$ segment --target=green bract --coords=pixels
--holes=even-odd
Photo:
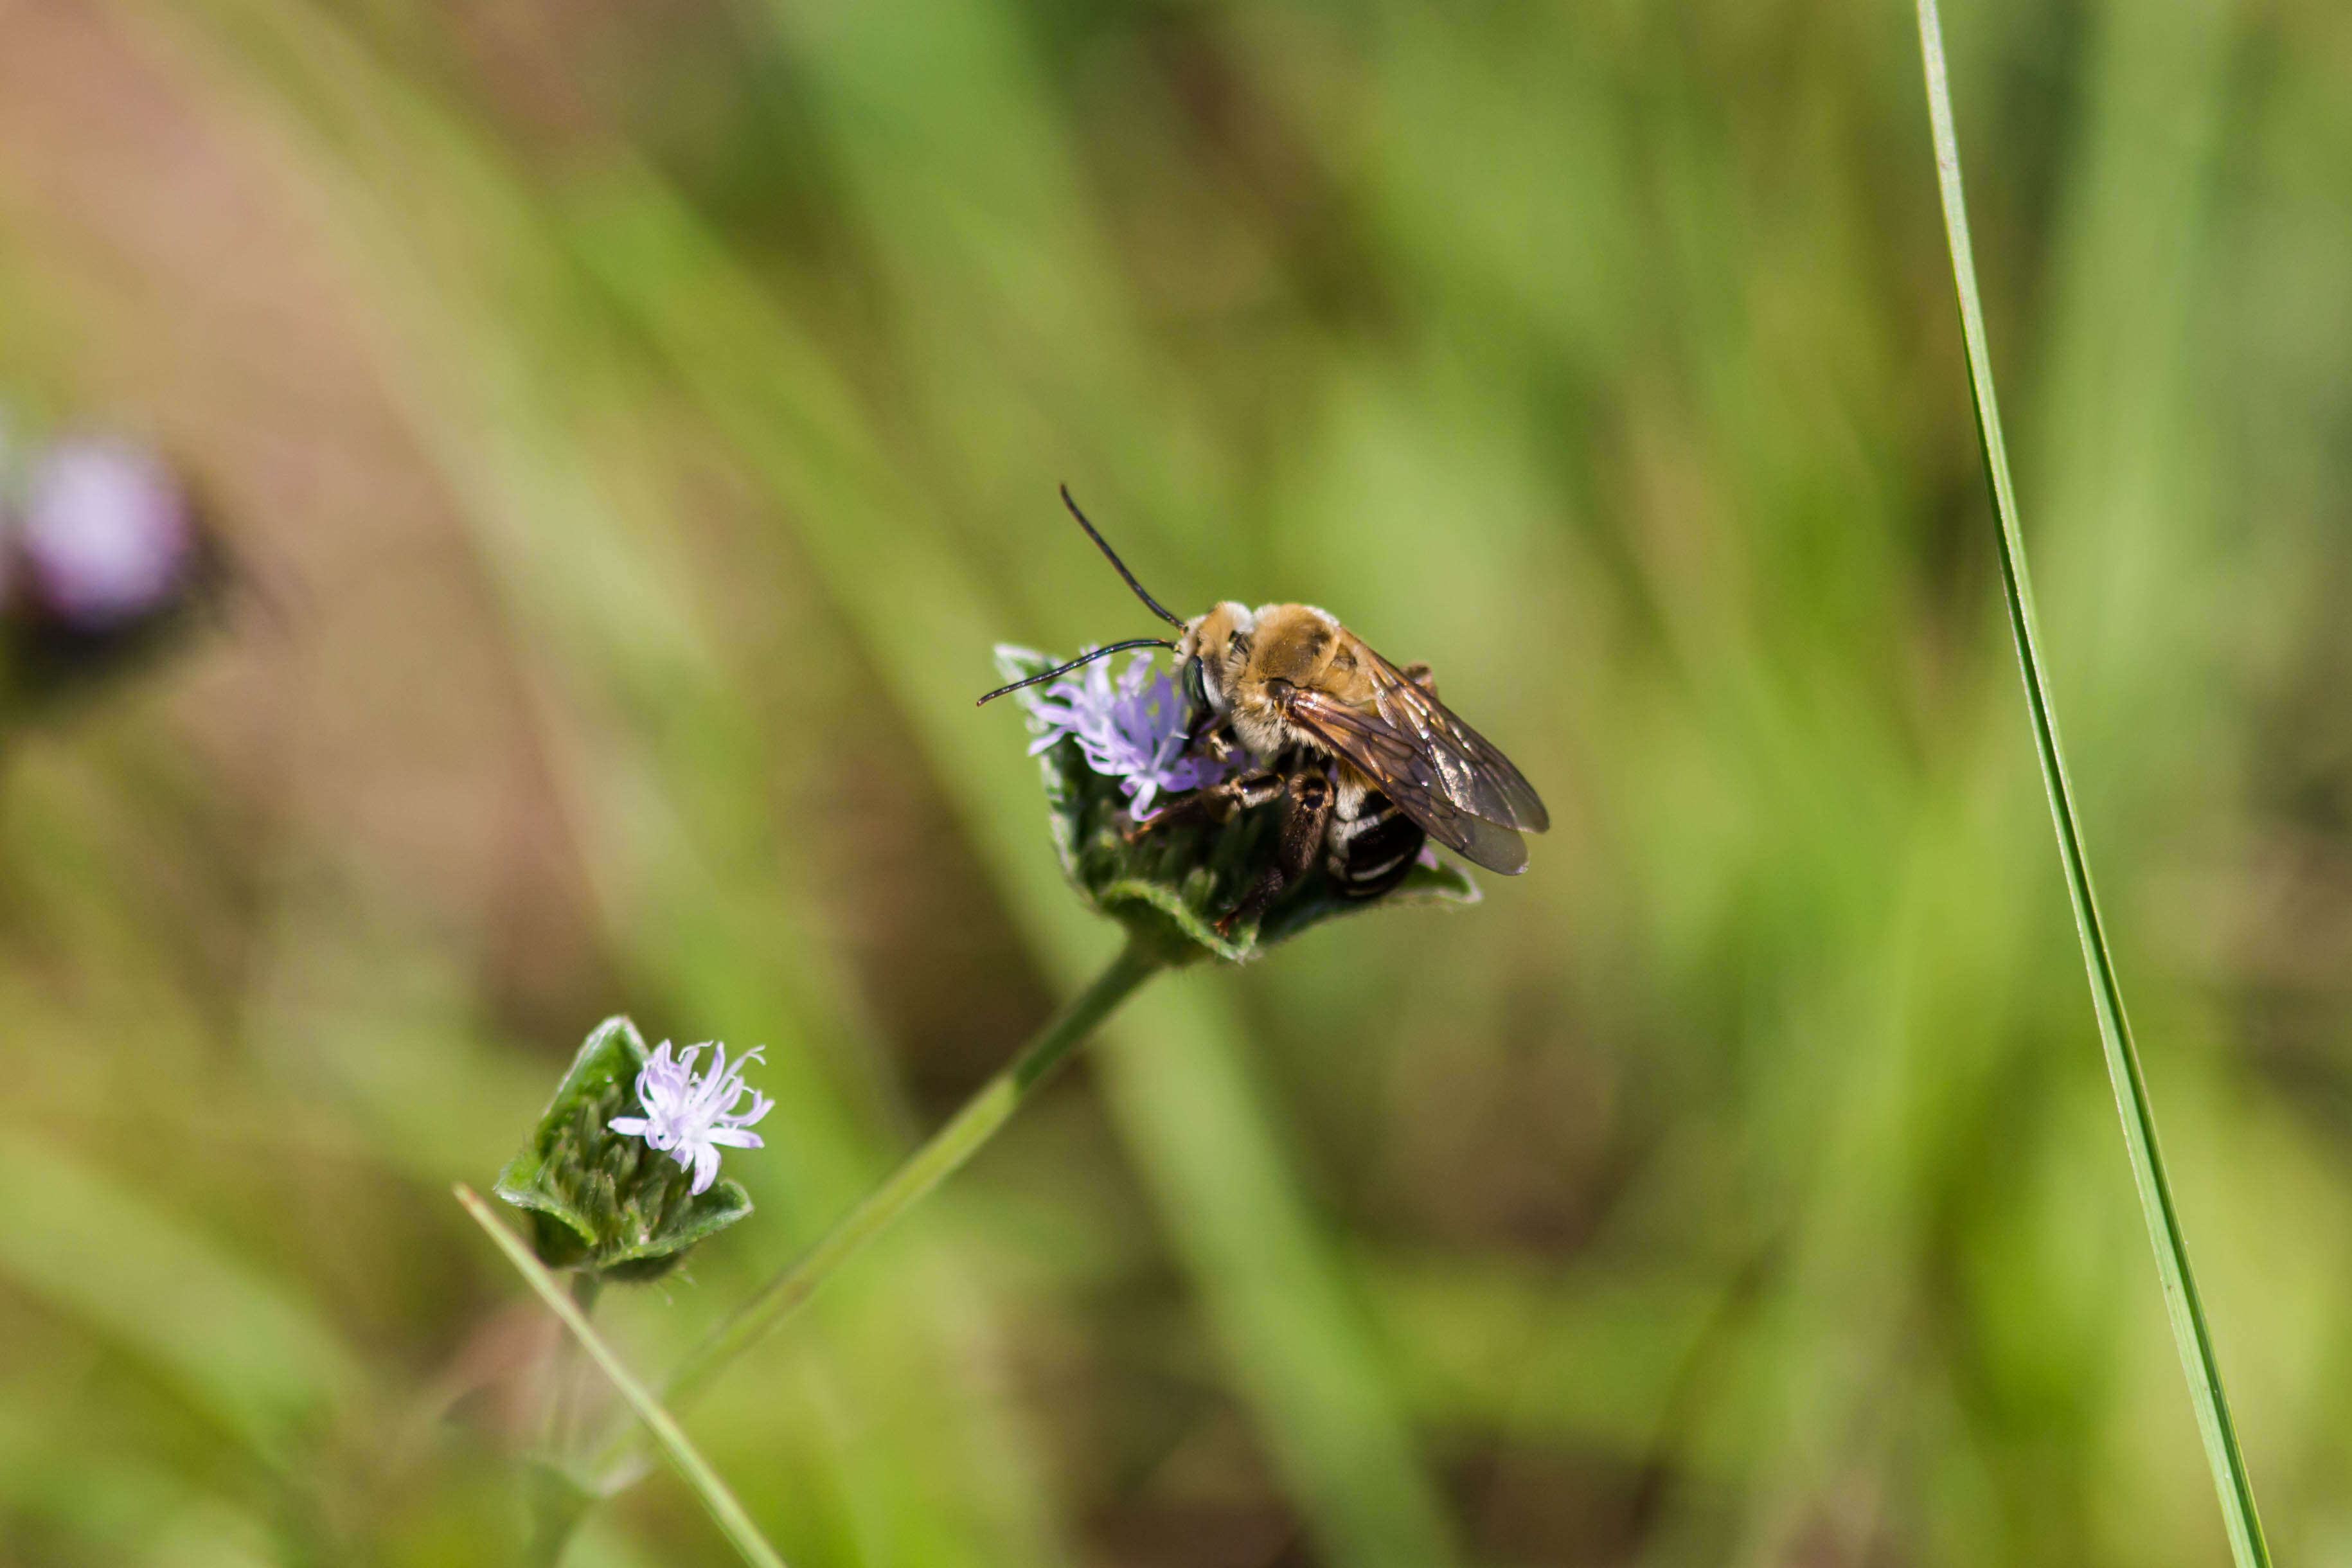
[[[590,1034],[543,1112],[529,1142],[501,1172],[494,1190],[500,1198],[530,1213],[536,1254],[551,1268],[593,1270],[605,1279],[643,1282],[675,1268],[693,1245],[750,1214],[752,1205],[739,1183],[719,1180],[698,1196],[690,1193],[691,1173],[635,1137],[613,1132],[607,1123],[639,1108],[635,1079],[650,1054],[630,1019],[615,1016]]]
[[[1447,863],[1416,865],[1398,889],[1377,900],[1339,896],[1319,866],[1276,902],[1258,921],[1221,938],[1213,923],[1239,902],[1275,854],[1282,807],[1278,801],[1240,813],[1227,824],[1196,823],[1157,830],[1130,844],[1126,836],[1134,826],[1118,779],[1093,771],[1076,742],[1066,735],[1039,753],[1055,846],[1072,885],[1092,908],[1118,921],[1160,949],[1170,963],[1183,963],[1211,956],[1237,963],[1328,919],[1394,901],[1475,902],[1479,891],[1465,872]],[[1034,676],[1060,662],[1033,650],[1001,644],[995,650],[997,666],[1008,681]]]

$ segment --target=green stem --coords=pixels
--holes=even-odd
[[[681,1405],[701,1393],[723,1368],[804,1303],[834,1271],[985,1145],[1039,1087],[1135,990],[1166,965],[1166,958],[1146,941],[1132,940],[1095,981],[937,1132],[802,1256],[760,1287],[689,1352],[663,1386],[665,1403]],[[628,1433],[608,1444],[605,1458],[611,1458]]]
[[[1917,0],[1917,15],[1935,150],[1983,461],[1997,515],[2004,589],[2041,766],[2133,1173],[2159,1271],[2165,1301],[2239,1568],[2268,1568],[2270,1559],[2161,1152],[2142,1068],[2128,1028],[2119,985],[2100,918],[2039,648],[2039,636],[2016,501],[2005,454],[1970,242],[1936,0]]]
[[[580,1307],[538,1260],[528,1246],[500,1221],[477,1194],[461,1184],[454,1189],[457,1200],[487,1232],[649,1427],[689,1488],[696,1492],[724,1535],[754,1568],[786,1568],[782,1558],[763,1538],[730,1489],[693,1447],[682,1429],[595,1331]],[[551,1554],[560,1554],[569,1524],[551,1540]]]

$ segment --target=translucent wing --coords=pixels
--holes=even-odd
[[[1379,713],[1392,728],[1411,736],[1443,777],[1446,796],[1462,811],[1501,826],[1537,832],[1549,830],[1549,814],[1534,789],[1505,754],[1438,701],[1435,695],[1368,647],[1360,648],[1367,657]]]
[[[1286,718],[1360,771],[1437,842],[1491,870],[1515,875],[1525,869],[1528,856],[1518,828],[1540,831],[1549,826],[1549,816],[1527,782],[1502,754],[1387,662],[1373,655],[1375,707],[1357,709],[1324,692],[1292,687],[1282,697]]]
[[[1350,707],[1326,694],[1304,689],[1292,689],[1283,699],[1289,721],[1361,772],[1436,842],[1492,870],[1517,875],[1528,865],[1527,848],[1518,832],[1462,810],[1445,791],[1444,774],[1412,738],[1391,726],[1373,710]]]

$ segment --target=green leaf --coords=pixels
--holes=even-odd
[[[1341,895],[1319,865],[1268,909],[1262,918],[1229,937],[1218,934],[1214,922],[1241,901],[1275,854],[1282,808],[1278,801],[1241,812],[1228,824],[1195,823],[1160,829],[1132,843],[1127,836],[1134,825],[1118,779],[1093,771],[1076,742],[1066,737],[1038,753],[1055,847],[1070,883],[1092,908],[1122,922],[1174,964],[1210,956],[1238,963],[1328,920],[1397,901],[1475,902],[1480,895],[1466,872],[1450,865],[1416,865],[1398,889],[1376,900]],[[1060,662],[1033,650],[1001,644],[995,650],[996,664],[1007,680],[1026,679]]]
[[[614,1016],[592,1031],[542,1114],[530,1140],[501,1172],[493,1189],[501,1199],[530,1213],[535,1251],[551,1268],[592,1268],[606,1279],[646,1281],[674,1269],[691,1247],[751,1212],[750,1196],[739,1184],[722,1180],[698,1195],[690,1192],[691,1173],[640,1139],[611,1131],[610,1120],[640,1110],[634,1081],[650,1055],[631,1020]]]

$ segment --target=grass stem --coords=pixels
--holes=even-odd
[[[2237,1568],[2268,1568],[2270,1559],[2163,1160],[2142,1068],[2128,1028],[2118,982],[2101,921],[2043,667],[2016,500],[2008,467],[1969,237],[1938,14],[1935,0],[1916,0],[1926,85],[1943,206],[1984,467],[1997,516],[2002,580],[2037,751],[2134,1178],[2154,1249],[2168,1315],[2217,1489]]]

